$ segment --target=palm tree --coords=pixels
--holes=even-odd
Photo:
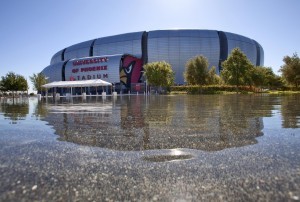
[[[48,83],[47,78],[43,73],[40,73],[36,74],[32,74],[34,75],[29,77],[33,85],[35,91],[36,89],[39,92],[41,92],[45,89],[41,86],[43,85],[47,83]]]

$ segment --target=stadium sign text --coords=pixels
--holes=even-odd
[[[83,60],[77,60],[73,62],[73,66],[83,65],[90,64],[94,64],[99,63],[108,62],[109,59],[106,57],[102,57],[100,58],[85,59]]]

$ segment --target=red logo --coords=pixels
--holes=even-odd
[[[141,75],[142,67],[143,63],[141,59],[139,58],[134,57],[130,55],[126,55],[122,60],[122,63],[120,71],[120,78],[121,82],[125,84],[128,87],[130,87],[131,83],[139,83],[141,80],[142,73]]]

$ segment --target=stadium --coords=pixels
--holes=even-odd
[[[188,60],[198,55],[203,55],[208,59],[209,67],[215,66],[217,75],[222,69],[221,64],[228,56],[234,48],[238,47],[246,55],[253,65],[262,66],[264,62],[264,52],[262,46],[254,40],[237,34],[227,32],[212,30],[159,30],[155,31],[146,31],[129,33],[99,38],[79,43],[65,48],[54,54],[50,61],[50,65],[44,68],[41,72],[48,78],[49,82],[58,81],[88,80],[93,79],[100,79],[113,84],[117,91],[143,91],[143,86],[145,79],[143,76],[143,65],[150,62],[163,61],[170,63],[175,73],[175,83],[181,85],[185,83],[183,73],[185,70],[185,65]],[[88,88],[89,94],[99,90]]]

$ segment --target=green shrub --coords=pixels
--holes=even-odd
[[[185,92],[188,94],[222,94],[228,92],[236,92],[237,90],[236,86],[228,85],[206,85],[202,86],[196,85],[192,85],[194,86],[173,86],[171,87],[171,91],[180,92]],[[247,94],[250,92],[259,92],[259,90],[253,87],[247,86],[240,86],[238,90],[239,93]]]

